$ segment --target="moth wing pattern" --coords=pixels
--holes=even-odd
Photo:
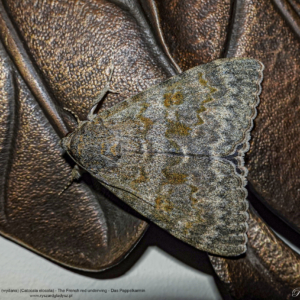
[[[175,236],[201,250],[224,256],[235,256],[246,252],[248,207],[245,175],[248,173],[244,165],[244,154],[249,148],[249,141],[261,89],[260,84],[262,80],[263,64],[256,60],[245,58],[219,60],[193,68],[158,85],[136,95],[101,113],[93,120],[86,123],[69,137],[69,152],[76,162],[98,179],[109,189],[133,208]]]
[[[237,255],[245,252],[247,222],[248,216],[246,212],[248,206],[247,202],[239,199],[245,199],[246,195],[245,189],[241,188],[242,184],[241,178],[235,174],[235,166],[230,162],[224,159],[205,157],[177,157],[167,154],[159,154],[146,157],[142,154],[126,154],[122,159],[122,167],[114,171],[107,169],[104,177],[106,187],[128,204],[146,217],[178,238],[192,245],[196,248],[221,255]],[[146,163],[140,168],[141,162]]]

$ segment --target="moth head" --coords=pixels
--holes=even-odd
[[[70,147],[70,143],[72,138],[72,133],[71,133],[66,136],[67,137],[62,138],[61,143],[62,148],[66,151],[68,151]]]
[[[86,122],[79,127],[74,131],[61,140],[61,144],[64,150],[66,150],[73,160],[80,165],[83,165],[88,170],[98,169],[108,165],[112,167],[121,158],[121,145],[120,140],[109,131],[107,129],[102,122]]]

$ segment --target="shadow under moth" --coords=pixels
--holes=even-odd
[[[249,150],[249,141],[261,89],[260,84],[262,80],[263,64],[257,60],[245,58],[218,59],[210,63],[195,67],[160,84],[129,98],[107,110],[94,114],[95,104],[86,121],[80,121],[77,129],[62,140],[63,147],[80,167],[87,171],[117,196],[138,212],[179,239],[201,250],[224,256],[236,256],[246,252],[248,208],[246,184],[247,170],[244,165],[244,153]]]

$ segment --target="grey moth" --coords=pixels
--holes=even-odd
[[[80,167],[87,171],[122,200],[138,212],[179,239],[201,250],[224,256],[236,256],[246,252],[248,208],[246,185],[247,170],[244,165],[244,153],[249,150],[249,141],[261,89],[260,84],[262,80],[263,64],[257,60],[245,58],[234,58],[217,60],[210,63],[195,67],[160,84],[129,98],[107,110],[94,114],[94,106],[86,121],[80,121],[77,129],[62,140],[63,147]]]

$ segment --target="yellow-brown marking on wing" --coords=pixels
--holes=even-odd
[[[103,141],[101,144],[101,155],[105,155],[106,148],[105,145],[106,145]]]
[[[197,111],[197,116],[198,120],[196,124],[197,125],[201,125],[205,122],[204,121],[199,115],[207,110],[204,105],[206,103],[210,102],[214,100],[211,95],[213,93],[217,91],[217,89],[213,87],[211,87],[208,83],[208,81],[203,78],[203,73],[199,73],[199,83],[203,86],[209,88],[209,93],[206,99],[203,101],[202,102],[198,110]]]
[[[190,234],[190,230],[193,226],[193,223],[189,221],[185,223],[184,226],[183,232],[186,236]]]
[[[153,121],[149,118],[148,118],[141,116],[140,119],[144,124],[145,128],[145,132],[149,132],[148,131],[153,124]]]
[[[168,107],[171,105],[171,99],[172,93],[168,93],[164,94],[164,104],[167,108]]]
[[[169,200],[170,194],[172,192],[168,192],[170,193],[166,196],[167,195],[159,195],[155,200],[155,208],[158,210],[162,210],[166,212],[169,212],[173,210],[174,206],[174,204]]]
[[[204,123],[203,119],[199,115],[207,110],[205,106],[203,104],[213,101],[213,99],[209,94],[207,98],[208,99],[206,99],[201,103],[200,107],[197,111],[197,116],[198,120],[196,124],[196,125],[200,125]]]
[[[172,104],[179,105],[183,103],[183,96],[181,92],[177,91],[172,97]]]
[[[118,143],[116,143],[110,148],[110,152],[114,155],[112,156],[117,156],[118,154],[116,151],[116,149],[118,145]]]
[[[144,167],[140,167],[139,170],[139,176],[135,179],[132,181],[130,185],[132,186],[136,186],[134,185],[139,184],[147,181],[146,173]]]
[[[213,93],[217,91],[217,89],[213,87],[211,87],[208,83],[208,81],[203,78],[203,73],[199,73],[199,82],[202,86],[210,88],[209,89],[211,94],[212,93]]]
[[[137,117],[141,120],[145,128],[144,131],[145,135],[147,133],[153,124],[153,121],[151,119],[144,116],[143,115],[147,109],[150,105],[151,104],[145,103],[142,107]]]
[[[190,185],[191,191],[191,192],[189,197],[192,205],[195,205],[198,201],[198,199],[194,198],[193,195],[195,193],[199,190],[198,187],[194,186],[195,185]]]
[[[159,209],[161,204],[163,200],[163,197],[162,196],[158,196],[155,200],[155,208],[158,209]]]
[[[199,83],[204,86],[207,86],[207,79],[206,81],[203,77],[203,73],[200,72],[199,75]]]
[[[166,107],[170,107],[172,105],[179,105],[183,103],[183,96],[181,92],[179,91],[178,91],[174,93],[168,93],[164,94],[164,104]]]
[[[180,152],[180,146],[174,141],[170,139],[168,139],[168,140],[173,147],[174,147],[177,152]]]
[[[205,122],[204,121],[200,116],[199,113],[200,113],[206,110],[204,107],[204,110],[199,109],[198,111],[197,109],[197,116],[198,120],[196,124],[194,125],[201,125]]]
[[[179,173],[173,172],[171,172],[168,167],[164,169],[163,168],[162,172],[166,179],[163,183],[164,184],[182,184],[186,182],[186,178],[189,176],[186,174]]]
[[[185,136],[189,135],[191,128],[184,124],[178,121],[174,121],[170,120],[167,119],[167,124],[168,128],[165,133],[165,134],[167,138],[174,134],[176,135]]]

